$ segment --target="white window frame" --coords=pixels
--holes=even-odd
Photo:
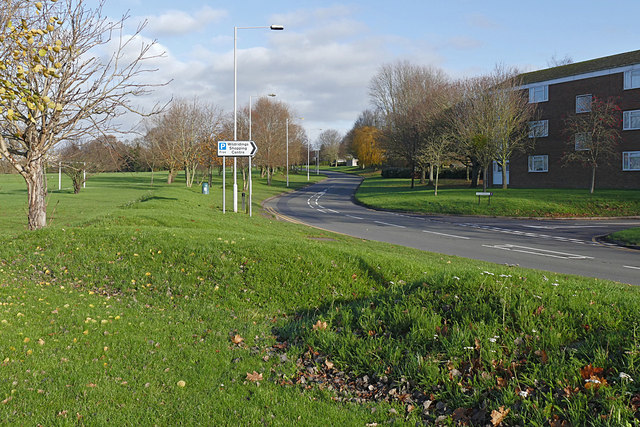
[[[592,95],[590,94],[586,94],[582,95],[577,95],[576,98],[576,113],[580,113],[591,112]]]
[[[529,122],[529,138],[533,138],[548,137],[548,120],[540,120],[538,121],[533,121]]]
[[[640,110],[630,110],[623,112],[623,130],[631,130],[640,129]],[[635,121],[635,126],[634,124]]]
[[[585,149],[584,144],[589,144],[591,139],[591,134],[585,133],[576,133],[575,136],[575,151],[587,151],[591,149],[587,147]]]
[[[622,168],[623,171],[640,171],[640,151],[628,151],[622,153],[622,157],[623,161]],[[631,165],[631,157],[639,159],[637,161],[638,166],[636,168],[632,168]]]
[[[529,87],[529,103],[535,103],[548,101],[548,85],[538,85],[540,86]]]
[[[633,69],[624,72],[624,90],[634,89],[636,88],[640,88],[640,69]]]
[[[548,172],[548,155],[529,155],[528,158],[528,172],[533,173],[541,173]],[[536,169],[536,162],[539,162],[542,161],[542,169]]]

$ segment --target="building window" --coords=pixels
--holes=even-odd
[[[575,151],[583,151],[590,150],[590,146],[591,144],[592,138],[591,134],[585,133],[576,133],[575,136]]]
[[[640,88],[640,69],[635,69],[637,70],[632,70],[624,72],[624,88],[625,90],[629,89]]]
[[[529,88],[529,103],[536,103],[541,102],[548,101],[548,85],[538,86]]]
[[[591,110],[592,95],[590,94],[586,94],[588,95],[580,95],[576,96],[576,113],[590,112]]]
[[[623,130],[629,130],[640,129],[640,110],[633,110],[629,111],[623,111]]]
[[[536,155],[532,156],[528,156],[528,172],[548,172],[548,155]]]
[[[533,121],[529,122],[529,138],[533,138],[546,137],[548,136],[548,120],[542,120],[538,121]]]
[[[631,151],[629,152],[623,152],[623,171],[640,171],[640,151]]]

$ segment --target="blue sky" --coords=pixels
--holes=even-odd
[[[455,78],[470,77],[490,72],[497,63],[517,67],[524,71],[546,68],[552,57],[570,57],[576,62],[638,49],[638,23],[640,4],[637,0],[601,1],[545,0],[533,2],[452,0],[448,1],[329,1],[297,0],[246,1],[160,0],[106,0],[105,13],[116,18],[128,11],[131,28],[144,19],[149,22],[142,36],[155,40],[167,56],[154,64],[160,69],[153,78],[159,81],[172,79],[172,83],[141,102],[148,105],[172,97],[197,97],[233,111],[233,26],[285,25],[285,31],[253,30],[238,30],[238,106],[247,105],[249,96],[276,92],[279,100],[292,105],[296,116],[306,117],[303,124],[312,140],[322,129],[348,130],[361,111],[370,106],[367,86],[381,64],[402,60],[439,67]]]

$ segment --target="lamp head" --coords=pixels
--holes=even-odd
[[[284,30],[284,26],[282,25],[271,25],[269,28],[272,30]]]

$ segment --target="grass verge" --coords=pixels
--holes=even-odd
[[[625,245],[632,246],[640,246],[640,228],[630,228],[632,229],[623,230],[612,234],[608,236],[611,240],[619,242]]]
[[[0,383],[0,422],[7,424],[236,424],[311,425],[436,422],[488,424],[499,416],[505,424],[633,424],[640,399],[639,381],[640,343],[637,336],[640,295],[636,288],[608,282],[489,264],[340,236],[272,220],[256,210],[254,216],[222,214],[209,197],[178,186],[157,185],[152,194],[110,209],[108,214],[74,225],[2,236],[0,243],[0,356],[3,374]],[[275,190],[257,188],[257,194],[267,194]]]
[[[599,217],[632,216],[640,215],[640,192],[633,190],[598,189],[593,195],[588,190],[572,189],[511,189],[492,188],[487,191],[494,192],[489,203],[486,197],[478,203],[478,197],[474,195],[478,189],[468,188],[468,183],[457,180],[441,180],[436,197],[433,186],[420,184],[417,180],[414,188],[410,189],[410,179],[383,179],[378,173],[371,171],[362,172],[351,168],[344,171],[361,174],[365,179],[356,194],[356,199],[361,203],[370,207],[389,210],[439,214],[472,215],[527,217]]]

